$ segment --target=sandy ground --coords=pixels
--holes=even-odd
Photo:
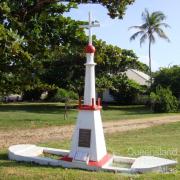
[[[11,130],[5,131],[0,130],[0,149],[2,148],[6,148],[11,145],[15,144],[24,143],[31,143],[36,144],[42,142],[47,142],[51,140],[58,140],[69,139],[71,138],[74,126],[72,125],[69,125],[65,126],[56,126],[44,128],[32,129],[21,130],[17,130],[9,131]],[[158,125],[166,124],[180,121],[180,115],[172,115],[170,116],[155,117],[149,118],[140,119],[126,120],[116,121],[104,122],[103,124],[105,134],[106,133],[122,132],[127,131],[146,128]]]

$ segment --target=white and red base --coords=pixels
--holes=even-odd
[[[142,156],[137,158],[133,158],[118,156],[114,156],[108,155],[104,156],[101,160],[97,162],[89,161],[89,163],[88,164],[84,162],[78,161],[73,161],[73,159],[69,157],[69,155],[70,151],[66,150],[58,149],[43,147],[36,146],[36,145],[23,144],[21,145],[16,145],[9,147],[8,151],[8,155],[10,160],[14,160],[20,162],[26,162],[40,164],[38,165],[58,166],[66,168],[75,168],[88,170],[95,171],[100,171],[98,170],[125,173],[134,173],[157,172],[167,172],[169,166],[172,166],[177,164],[177,162],[175,161],[170,160],[151,156]],[[54,155],[62,156],[64,156],[59,159],[54,159],[43,157],[40,156],[44,153],[46,153]],[[121,167],[117,165],[118,163],[127,165],[130,167]],[[117,163],[114,166],[113,163]]]

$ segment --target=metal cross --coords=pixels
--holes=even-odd
[[[89,45],[92,45],[92,27],[100,27],[100,25],[98,21],[92,21],[91,11],[90,13],[89,11],[89,24],[87,25],[82,25],[79,27],[84,28],[90,29],[89,30]]]

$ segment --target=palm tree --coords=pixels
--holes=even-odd
[[[166,27],[171,27],[166,23],[164,23],[164,21],[166,18],[166,17],[163,12],[159,11],[152,12],[151,15],[147,9],[145,9],[145,10],[142,14],[142,18],[143,24],[139,26],[133,26],[128,29],[130,29],[134,28],[140,30],[138,31],[130,37],[130,39],[131,41],[136,39],[139,35],[140,37],[140,47],[148,38],[149,46],[149,64],[150,82],[150,86],[152,83],[152,79],[151,62],[151,46],[154,42],[155,44],[155,34],[161,38],[162,38],[170,42],[169,38],[166,35],[162,28],[163,27],[168,28]]]

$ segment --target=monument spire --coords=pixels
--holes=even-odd
[[[100,26],[99,22],[95,21],[92,21],[92,15],[90,11],[89,13],[89,20],[88,25],[80,25],[81,28],[87,28],[89,31],[89,45],[92,45],[92,28],[95,27],[100,27]]]
[[[89,12],[89,45],[92,45],[92,30],[91,27],[92,29],[91,23],[92,25],[91,18],[91,12]]]
[[[92,16],[90,11],[89,13],[89,20],[87,25],[82,25],[79,27],[83,28],[87,28],[89,33],[89,40],[88,44],[85,48],[86,58],[87,59],[86,62],[85,66],[86,66],[85,80],[84,97],[84,106],[85,104],[87,108],[89,105],[91,109],[92,108],[96,107],[96,100],[95,83],[95,67],[96,63],[94,62],[94,58],[95,48],[92,44],[92,28],[96,27],[100,27],[100,23],[99,25],[98,21],[92,21]],[[82,106],[81,107],[82,109]]]

